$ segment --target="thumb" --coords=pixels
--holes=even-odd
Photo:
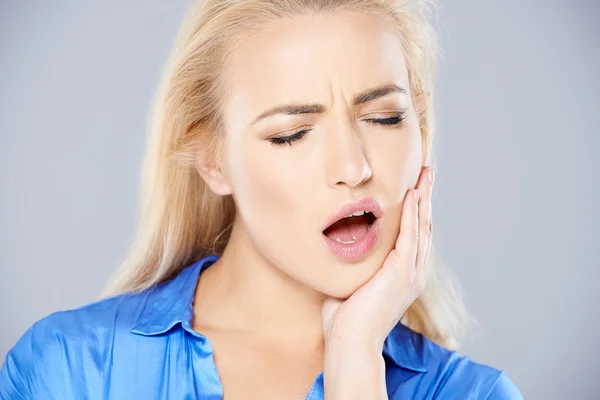
[[[322,323],[323,329],[325,333],[329,333],[334,314],[343,302],[343,301],[337,298],[333,297],[328,297],[323,301],[322,312]]]

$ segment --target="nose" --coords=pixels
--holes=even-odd
[[[326,162],[326,168],[327,182],[330,187],[335,187],[341,185],[346,185],[353,188],[369,180],[372,175],[372,170],[364,151],[364,144],[359,131],[350,123],[344,123],[337,126],[334,130],[329,132],[325,158]]]

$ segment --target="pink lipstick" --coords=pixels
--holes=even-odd
[[[373,197],[368,197],[360,200],[346,203],[329,217],[323,228],[323,236],[328,247],[335,255],[341,258],[350,260],[362,257],[368,253],[375,245],[380,233],[383,213],[379,204]]]

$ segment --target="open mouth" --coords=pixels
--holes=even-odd
[[[358,211],[337,221],[324,230],[323,234],[339,243],[346,244],[351,244],[360,241],[367,233],[377,218],[370,211]]]

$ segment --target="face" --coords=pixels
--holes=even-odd
[[[226,134],[226,174],[238,208],[239,222],[256,248],[272,264],[294,279],[327,295],[346,298],[375,274],[393,247],[399,231],[401,206],[407,189],[415,187],[422,163],[422,145],[418,120],[412,103],[406,66],[400,41],[393,27],[382,20],[362,15],[339,13],[300,16],[293,19],[276,21],[248,39],[233,51],[224,75],[229,91],[222,110]],[[383,212],[379,222],[379,235],[370,252],[353,259],[341,257],[330,250],[323,233],[324,223],[343,203],[372,196],[379,204]]]

